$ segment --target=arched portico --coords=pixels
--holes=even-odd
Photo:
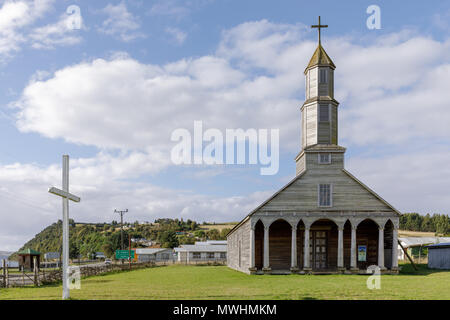
[[[338,268],[339,260],[341,256],[339,253],[339,234],[340,232],[337,224],[330,219],[318,219],[311,224],[309,232],[309,250],[307,250],[309,255],[309,262],[310,268],[314,271],[320,271],[335,270]],[[304,257],[308,260],[308,255]]]
[[[253,229],[254,235],[254,252],[252,253],[254,261],[253,264],[253,270],[252,271],[256,272],[256,270],[261,270],[263,267],[264,244],[264,225],[262,221],[258,220],[255,225]]]
[[[322,214],[316,216],[278,214],[280,215],[265,215],[251,221],[250,250],[250,273],[263,273],[295,273],[301,270],[305,272],[342,272],[347,271],[358,272],[366,269],[371,265],[379,265],[382,271],[388,268],[397,271],[397,227],[398,221],[385,217],[356,216],[352,214],[341,214],[333,216]]]
[[[380,251],[379,243],[380,233],[380,225],[376,222],[369,218],[361,220],[357,223],[356,234],[356,259],[357,263],[356,265],[357,269],[367,269],[368,266],[375,265],[380,265],[379,256],[378,252]]]
[[[278,219],[270,224],[269,231],[269,265],[272,270],[276,270],[288,272],[291,268],[292,248],[292,227],[290,223],[283,219]]]

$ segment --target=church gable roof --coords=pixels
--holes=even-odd
[[[320,42],[314,53],[308,65],[305,70],[305,74],[308,69],[318,65],[327,65],[335,69],[336,67],[333,62],[324,49],[321,45]]]
[[[296,177],[272,196],[264,202],[249,214],[250,216],[257,212],[295,212],[308,211],[312,213],[320,211],[352,211],[358,214],[358,212],[394,212],[399,215],[401,213],[388,203],[368,187],[344,169],[334,171],[332,174],[327,174],[325,180],[323,175],[308,170]],[[317,186],[321,183],[329,183],[333,185],[333,206],[329,208],[320,208],[317,204]]]
[[[401,215],[401,213],[386,201],[380,196],[367,186],[349,172],[347,170],[343,169],[342,171],[355,181],[362,187],[370,193],[376,198],[383,203],[398,215]]]

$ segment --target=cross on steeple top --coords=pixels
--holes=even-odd
[[[311,28],[317,28],[318,30],[318,34],[319,46],[321,43],[321,28],[328,28],[328,25],[321,25],[321,18],[319,15],[318,20],[318,25],[312,25]]]

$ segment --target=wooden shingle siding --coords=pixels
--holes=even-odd
[[[317,96],[318,94],[318,85],[317,87],[318,79],[318,69],[317,68],[309,70],[309,97],[312,98]]]
[[[306,132],[306,144],[307,146],[317,144],[317,107],[315,106],[310,106],[305,108],[306,112]]]
[[[318,183],[325,183],[333,185],[333,206],[330,208],[320,208],[320,210],[351,211],[359,212],[364,211],[392,211],[392,209],[382,202],[342,171],[335,167],[343,165],[342,164],[333,162],[329,165],[321,165],[320,171],[308,166],[309,158],[307,154],[307,169],[303,176],[258,210],[261,211],[283,211],[287,210],[296,211],[302,210],[309,211],[319,210],[317,202],[318,196],[317,187]],[[317,162],[317,155],[312,157]]]
[[[297,161],[296,166],[296,175],[298,175],[303,172],[306,168],[306,163],[305,165],[306,157],[304,156]]]
[[[227,239],[227,265],[232,268],[249,274],[250,262],[250,234],[251,228],[250,221],[246,221],[237,231],[230,235]]]

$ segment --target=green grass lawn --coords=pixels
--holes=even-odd
[[[381,277],[381,290],[368,290],[366,284],[368,276],[356,275],[281,275],[251,276],[235,271],[223,266],[188,266],[177,265],[166,267],[158,267],[127,272],[109,274],[82,279],[81,290],[71,290],[72,299],[85,299],[89,300],[106,299],[450,299],[450,272],[428,270],[423,264],[418,272],[413,272],[409,265],[404,265],[401,275],[386,275]],[[0,289],[0,300],[7,299],[61,299],[61,285],[50,285],[37,288],[18,288]]]

